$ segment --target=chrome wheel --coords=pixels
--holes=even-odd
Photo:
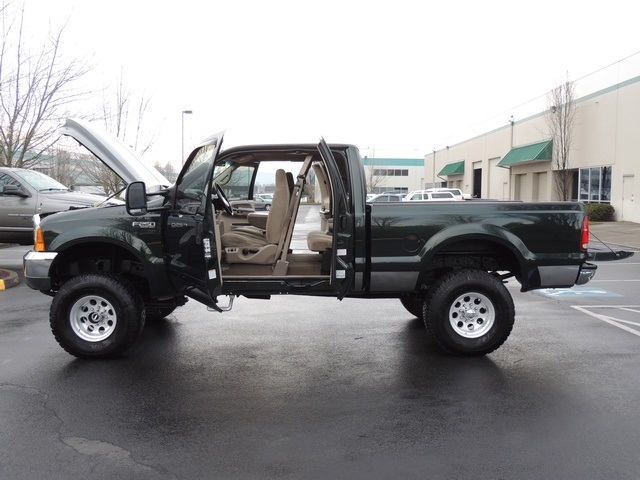
[[[472,356],[485,355],[492,352],[501,346],[508,337],[513,327],[515,318],[515,310],[511,296],[501,280],[489,272],[473,269],[461,269],[445,273],[431,288],[425,301],[424,316],[424,323],[430,335],[443,350],[458,355]]]
[[[495,307],[489,298],[481,293],[473,292],[469,292],[459,296],[453,301],[449,310],[449,321],[454,331],[459,335],[466,338],[477,338],[482,336],[492,329],[495,319]]]
[[[110,336],[114,331],[117,325],[117,316],[113,305],[103,297],[96,295],[88,295],[78,299],[72,306],[69,313],[70,326],[73,332],[79,337],[88,342],[99,342],[104,340]]]
[[[117,275],[106,273],[90,273],[74,276],[62,285],[54,297],[49,314],[52,333],[62,348],[72,355],[83,358],[115,358],[130,348],[143,329],[145,321],[145,308],[143,298],[128,281]]]

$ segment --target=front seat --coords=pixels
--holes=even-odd
[[[307,236],[307,243],[309,250],[321,253],[332,249],[333,237],[332,231],[333,227],[333,221],[331,207],[331,192],[325,171],[323,166],[315,162],[312,166],[320,189],[320,202],[321,208],[319,213],[321,221],[321,230],[310,231]]]
[[[286,174],[283,169],[278,169],[275,178],[276,188],[271,207],[268,213],[265,230],[251,226],[245,226],[221,235],[221,242],[225,255],[224,261],[229,263],[272,264],[277,260],[281,246],[279,245],[283,232],[287,227],[287,220],[290,195]]]

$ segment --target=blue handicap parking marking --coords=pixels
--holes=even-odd
[[[574,287],[570,288],[551,288],[534,290],[535,293],[550,297],[622,297],[622,295],[594,287]]]

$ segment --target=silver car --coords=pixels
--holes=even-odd
[[[273,199],[273,195],[269,194],[258,194],[254,196],[255,210],[270,210]]]
[[[32,218],[34,214],[44,215],[55,212],[100,205],[106,202],[108,197],[72,191],[52,178],[38,171],[16,168],[0,167],[0,243],[12,243],[29,244],[33,242],[33,227]],[[113,204],[123,204],[120,200],[111,199],[106,203]]]

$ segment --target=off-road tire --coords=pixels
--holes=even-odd
[[[143,329],[145,321],[145,310],[142,298],[124,279],[114,275],[98,273],[77,275],[65,283],[54,297],[50,310],[50,325],[54,336],[62,348],[73,356],[84,358],[108,358],[117,357],[131,347]]]
[[[431,288],[424,304],[423,314],[425,326],[438,345],[446,352],[463,356],[476,356],[485,355],[497,349],[506,341],[512,330],[515,318],[515,310],[512,298],[505,286],[499,279],[489,273],[479,270],[466,269],[448,272]]]

